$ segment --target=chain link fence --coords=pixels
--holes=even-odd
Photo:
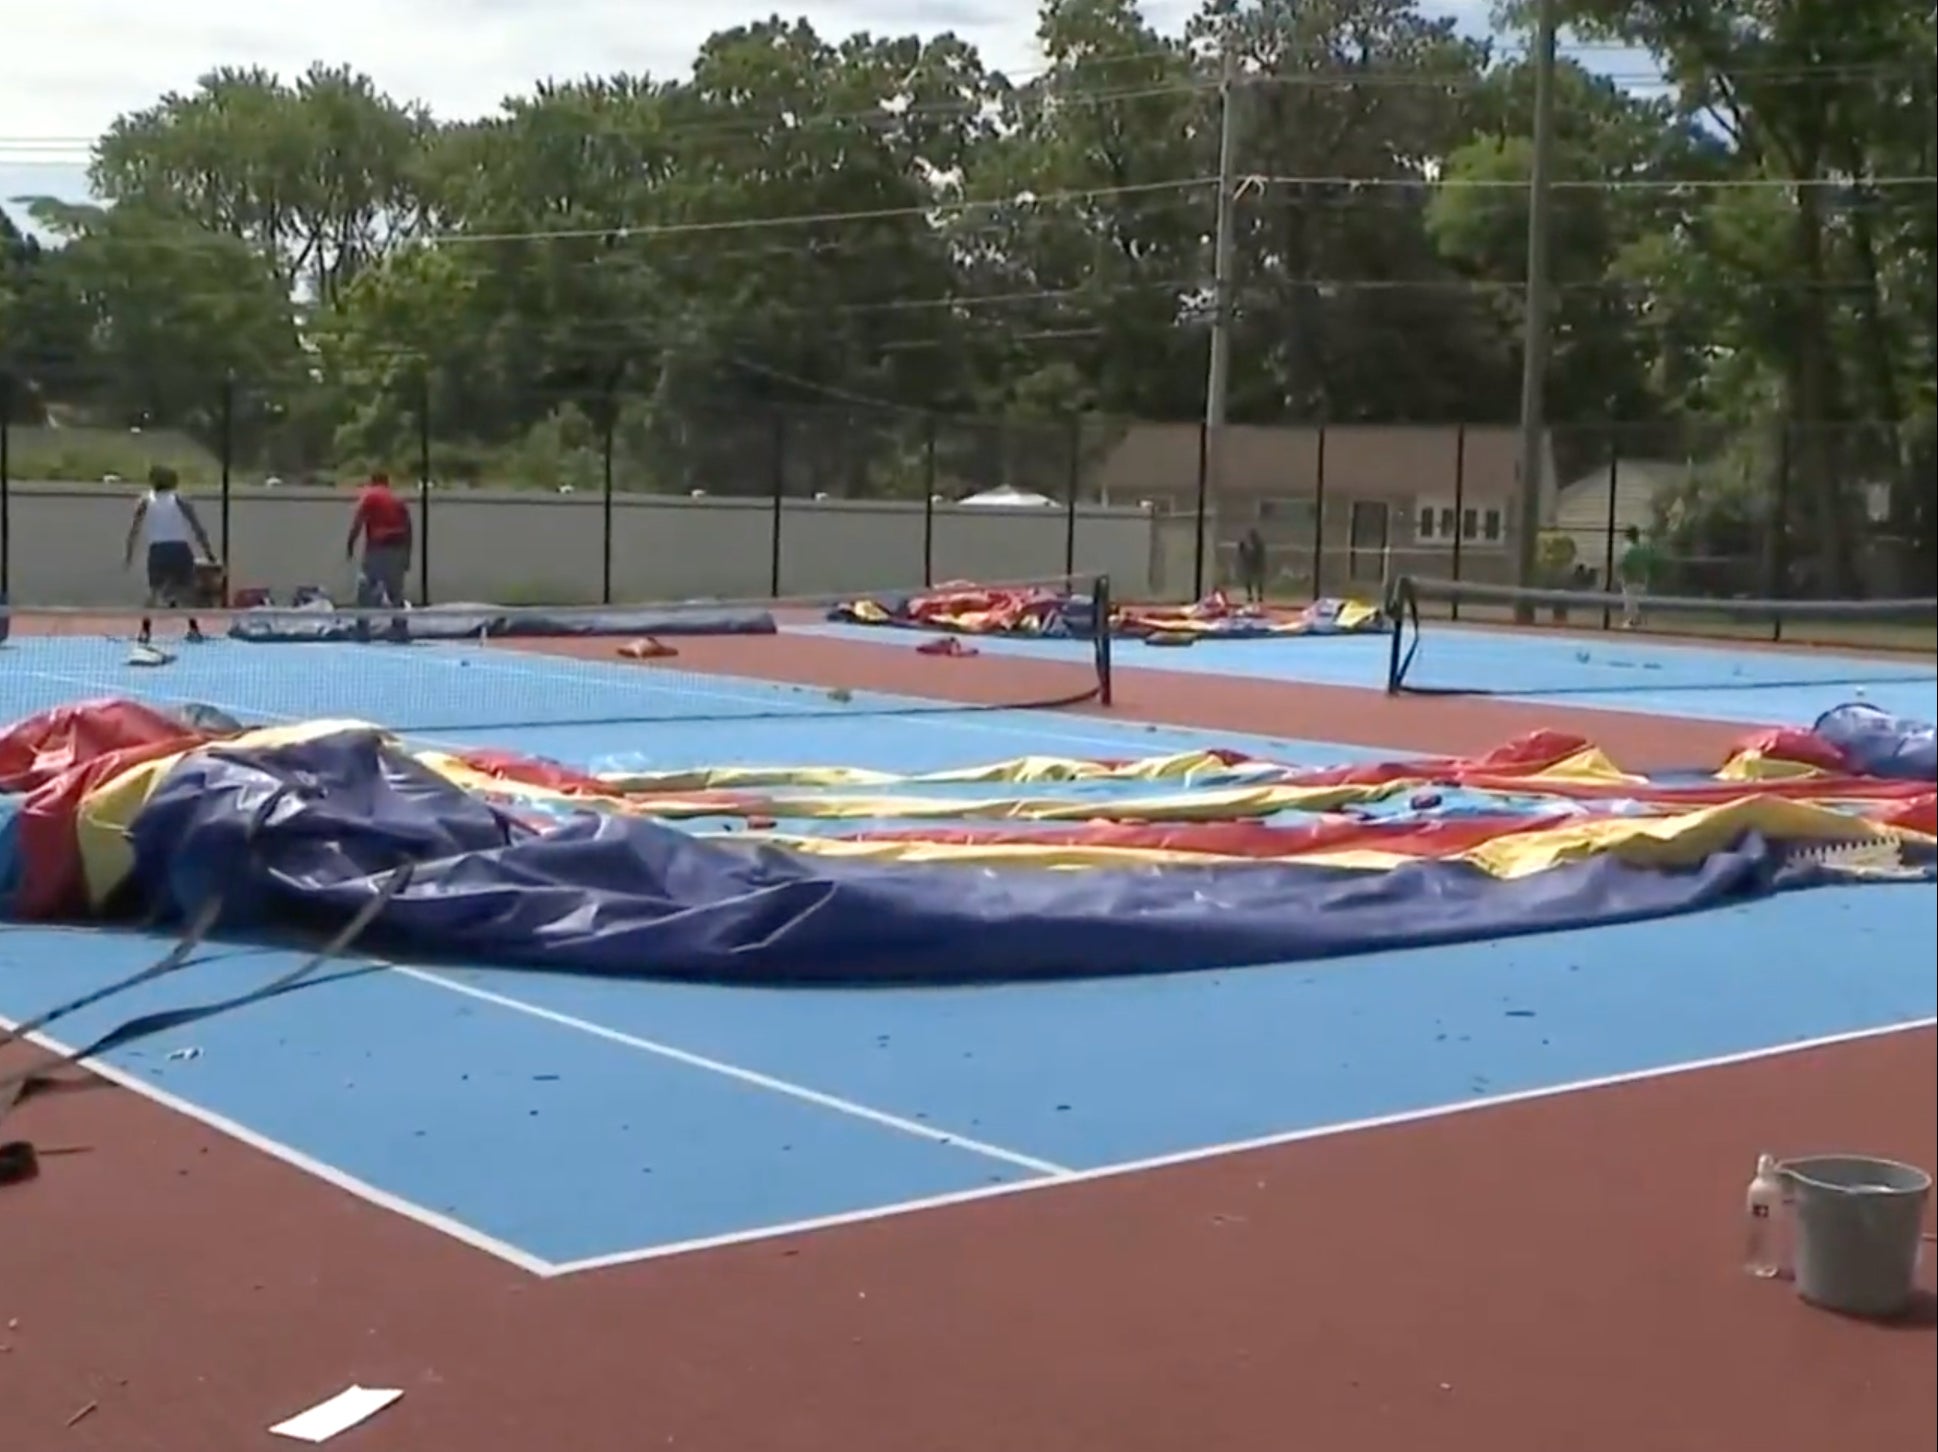
[[[421,603],[579,604],[686,598],[769,598],[1110,572],[1122,598],[1187,599],[1241,586],[1240,543],[1261,551],[1268,598],[1375,597],[1395,572],[1500,584],[1518,581],[1519,441],[1506,425],[1229,427],[1214,437],[1200,425],[1098,417],[979,418],[865,403],[750,402],[729,407],[637,391],[610,377],[547,390],[402,361],[350,389],[306,379],[233,379],[158,426],[116,400],[109,380],[59,380],[57,409],[0,373],[0,588],[21,605],[85,603],[128,588],[84,551],[116,557],[133,495],[156,464],[173,469],[201,511],[235,586],[330,588],[347,569],[348,489],[380,473],[414,501],[418,533],[412,591]],[[1551,430],[1534,585],[1607,588],[1629,547],[1646,544],[1661,593],[1729,600],[1928,596],[1933,593],[1935,464],[1929,431],[1882,424],[1678,422],[1566,425]]]

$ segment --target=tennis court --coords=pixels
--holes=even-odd
[[[1756,1153],[1834,1147],[1933,1160],[1934,917],[1929,883],[1851,883],[1619,925],[1219,971],[938,987],[741,987],[346,954],[294,989],[112,1049],[93,1066],[131,1095],[49,1094],[19,1114],[42,1145],[81,1144],[0,1205],[23,1229],[0,1254],[12,1363],[27,1376],[23,1428],[99,1408],[65,1433],[70,1446],[255,1445],[267,1424],[358,1379],[408,1392],[355,1446],[442,1449],[546,1434],[577,1446],[1160,1448],[1192,1428],[1216,1445],[1263,1445],[1299,1398],[1301,1422],[1330,1446],[1680,1446],[1801,1429],[1908,1445],[1932,1416],[1930,1336],[1826,1325],[1736,1268],[1737,1200]],[[906,776],[1031,755],[1122,761],[1215,748],[1306,768],[1374,759],[1384,640],[1257,642],[1117,655],[1123,697],[1198,696],[1212,720],[1258,710],[1258,732],[1156,726],[1114,710],[1004,708],[1085,682],[1084,643],[979,641],[975,659],[924,660],[908,640],[809,626],[866,681],[905,680],[892,700],[840,684],[777,683],[795,635],[712,643],[650,666],[495,645],[263,647],[216,640],[144,675],[112,638],[16,638],[7,653],[9,718],[111,687],[258,720],[340,716],[437,723],[436,742],[542,756],[579,769],[834,764]],[[1691,723],[1689,768],[1710,768],[1714,722],[1803,724],[1848,696],[1848,663],[1614,640],[1604,662],[1507,635],[1473,636],[1459,667],[1543,683],[1567,666],[1592,706],[1604,671],[1663,676],[1619,707]],[[166,950],[168,937],[19,925],[0,935],[0,1016],[13,1023],[124,978]],[[241,996],[299,965],[308,947],[212,941],[183,969],[66,1017],[46,1044],[81,1045],[135,1017]],[[1277,737],[1267,701],[1297,699],[1302,681],[1366,689],[1323,737]],[[1869,700],[1930,720],[1932,671],[1859,662]],[[1724,694],[1677,690],[1675,680],[1748,668],[1754,679]],[[1546,687],[1512,704],[1532,730],[1553,718]],[[1608,1405],[1609,1357],[1644,1400]],[[1623,716],[1599,743],[1621,760]],[[85,1302],[95,1330],[59,1325]]]
[[[1419,681],[1473,694],[1559,707],[1589,707],[1659,716],[1763,724],[1773,721],[1805,723],[1856,695],[1915,719],[1930,720],[1938,708],[1938,668],[1929,654],[1775,647],[1766,642],[1698,642],[1652,635],[1545,627],[1533,630],[1429,620],[1422,622],[1414,666]],[[1121,649],[1125,666],[1151,665],[1168,671],[1377,690],[1387,675],[1392,642],[1381,636],[1339,636],[1296,640],[1203,641],[1186,650]],[[1081,656],[1081,644],[1054,640],[999,639],[978,642],[979,648],[1024,659],[1071,660]],[[821,624],[789,627],[806,635],[849,640],[874,640],[880,633],[853,625]]]

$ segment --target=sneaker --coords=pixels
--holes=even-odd
[[[205,643],[206,637],[201,630],[197,621],[192,618],[188,621],[185,637],[186,641],[193,644]]]

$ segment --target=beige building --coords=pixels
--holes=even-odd
[[[1273,594],[1290,597],[1369,593],[1391,572],[1448,577],[1458,565],[1461,578],[1504,581],[1512,577],[1514,520],[1519,474],[1519,433],[1509,426],[1232,426],[1226,429],[1222,467],[1208,494],[1207,581],[1230,582],[1236,541],[1255,525],[1267,541]],[[1171,593],[1189,590],[1202,430],[1190,423],[1134,423],[1095,469],[1103,499],[1114,506],[1149,502],[1160,517],[1160,575]],[[1551,494],[1554,471],[1551,447],[1543,463],[1543,488]]]
[[[1612,554],[1619,556],[1623,532],[1632,527],[1646,533],[1654,528],[1657,498],[1685,486],[1695,469],[1690,462],[1662,459],[1618,459],[1612,471],[1604,465],[1561,487],[1555,498],[1550,528],[1574,542],[1577,560],[1592,571],[1598,583],[1604,578]]]

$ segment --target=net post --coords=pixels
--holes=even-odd
[[[1403,631],[1407,601],[1414,591],[1410,577],[1401,575],[1394,578],[1387,592],[1385,607],[1390,626],[1389,649],[1387,668],[1386,693],[1390,696],[1400,694],[1403,669]]]
[[[1465,429],[1464,423],[1457,429],[1455,465],[1453,484],[1454,528],[1451,550],[1451,578],[1455,583],[1463,579],[1465,523],[1466,510]],[[1458,600],[1457,595],[1451,603],[1453,613],[1450,618],[1458,620]]]
[[[1112,618],[1113,606],[1109,576],[1100,574],[1095,580],[1092,589],[1093,613],[1093,631],[1097,680],[1097,699],[1102,706],[1109,707],[1113,704],[1113,687],[1112,676],[1113,654]]]

